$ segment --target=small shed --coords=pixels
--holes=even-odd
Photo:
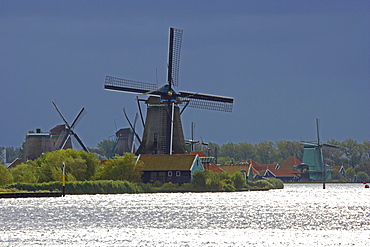
[[[200,171],[204,170],[202,163],[198,155],[186,154],[164,155],[158,154],[154,155],[142,154],[144,155],[139,155],[138,159],[144,163],[142,171],[142,183],[153,183],[157,181],[164,183],[168,183],[169,182],[181,184],[191,182],[192,176],[196,171]]]

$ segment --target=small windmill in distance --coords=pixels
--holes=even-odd
[[[320,122],[318,118],[316,120],[317,142],[302,142],[304,145],[303,166],[304,165],[308,166],[309,179],[312,181],[323,181],[323,189],[325,189],[325,184],[326,180],[331,179],[330,168],[324,163],[323,158],[322,147],[325,146],[335,148],[339,148],[338,146],[330,144],[320,142]]]
[[[67,143],[71,141],[71,137],[74,137],[84,151],[89,152],[89,151],[77,134],[74,130],[77,124],[80,120],[86,113],[86,111],[84,107],[82,108],[70,126],[69,124],[57,106],[56,103],[52,102],[52,103],[60,116],[64,122],[64,129],[62,129],[58,136],[58,138],[55,144],[54,145],[56,149],[63,149],[65,148]]]

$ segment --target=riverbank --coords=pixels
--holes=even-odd
[[[181,185],[169,183],[162,184],[162,183],[151,184],[137,183],[133,183],[126,181],[101,180],[95,181],[69,182],[66,183],[66,194],[121,194],[150,193],[187,192],[224,192],[247,191],[263,191],[271,189],[282,189],[284,186],[280,180],[274,179],[270,179],[266,180],[262,180],[251,182],[247,182],[243,187],[236,189],[231,183],[227,186],[218,187],[214,185],[206,185],[202,187],[189,183],[183,184]],[[50,182],[48,183],[16,183],[3,186],[3,192],[11,193],[24,192],[36,192],[40,191],[51,192],[60,192],[62,190],[62,186],[61,182]]]

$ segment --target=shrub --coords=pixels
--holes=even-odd
[[[268,182],[271,184],[272,184],[273,187],[271,188],[278,189],[282,189],[284,188],[284,184],[280,179],[274,178],[268,178]]]
[[[97,172],[94,178],[97,180],[126,180],[132,182],[139,182],[141,178],[141,173],[143,162],[136,162],[136,159],[133,153],[125,153],[123,157],[118,157],[108,160],[103,163],[98,167]]]
[[[13,182],[12,174],[11,173],[4,164],[0,163],[0,185],[3,185],[8,184]]]
[[[370,182],[370,179],[368,174],[362,171],[358,172],[356,176],[357,176],[357,181],[360,182]]]
[[[238,172],[233,175],[232,179],[234,183],[234,185],[236,189],[240,189],[246,186],[246,181],[244,176],[242,172]]]

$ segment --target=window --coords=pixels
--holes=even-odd
[[[180,171],[176,171],[176,175],[177,177],[181,176],[181,172]]]
[[[168,177],[172,177],[172,171],[168,171]]]

